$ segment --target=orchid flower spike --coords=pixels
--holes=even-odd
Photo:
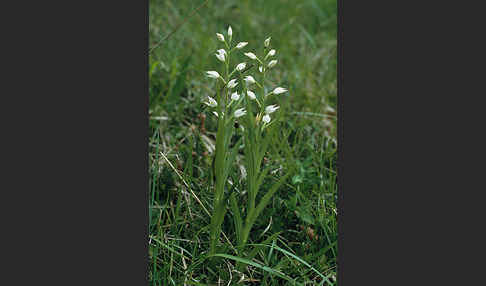
[[[248,53],[244,53],[245,55],[251,59],[256,60],[257,58],[257,57],[254,53],[250,52],[246,52]]]
[[[271,117],[267,114],[263,116],[262,121],[265,123],[269,123],[271,119]]]
[[[220,77],[219,73],[215,71],[208,71],[206,72],[207,76],[207,77],[214,78],[216,79]]]
[[[236,70],[241,71],[243,71],[245,69],[246,65],[246,64],[247,63],[243,62],[241,63],[236,66]]]
[[[254,84],[256,82],[254,78],[250,75],[249,75],[244,78],[244,79],[247,84]]]
[[[218,105],[216,100],[210,96],[208,96],[208,102],[203,102],[207,105],[211,107],[216,107]]]
[[[268,38],[264,41],[265,48],[266,47],[268,47],[270,43],[271,37],[270,37]]]
[[[236,46],[237,49],[240,49],[244,47],[249,43],[247,42],[239,42]]]
[[[238,83],[236,79],[233,79],[229,81],[227,85],[230,89],[235,87],[239,84]]]
[[[287,92],[287,89],[280,87],[275,88],[272,92],[272,93],[277,95],[280,94]]]
[[[231,95],[231,99],[235,101],[239,99],[240,97],[240,96],[237,92],[233,92]]]
[[[239,108],[241,109],[237,109],[234,114],[236,118],[238,118],[246,114],[246,110],[243,108]]]
[[[255,100],[256,98],[256,97],[255,93],[249,90],[247,92],[248,97],[252,100]]]
[[[279,106],[274,105],[270,105],[265,108],[265,112],[266,114],[270,114],[274,112],[278,109],[279,109]]]
[[[222,42],[225,42],[224,36],[222,34],[218,33],[216,33],[218,40]]]

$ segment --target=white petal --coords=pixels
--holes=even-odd
[[[248,53],[244,53],[245,55],[251,59],[256,60],[254,59],[258,59],[257,58],[255,54],[251,52],[246,52]]]
[[[273,50],[270,50],[268,54],[266,55],[265,59],[267,59],[267,58],[275,55],[276,54],[276,50],[275,49],[271,49]]]
[[[232,29],[230,25],[228,28],[228,36],[230,36],[231,38],[232,34]]]
[[[256,98],[255,92],[254,94],[252,91],[248,90],[247,93],[248,97],[253,100],[257,99]]]
[[[224,42],[225,40],[223,35],[219,33],[216,33],[217,37],[219,41]]]
[[[217,101],[213,98],[209,96],[208,97],[208,102],[205,102],[205,104],[211,107],[216,107],[217,105]]]
[[[229,81],[227,85],[229,89],[230,88],[233,88],[237,86],[238,84],[237,80],[235,79],[233,79]]]
[[[231,94],[231,99],[236,101],[237,100],[241,97],[240,96],[237,92],[235,92]]]
[[[219,78],[220,76],[218,72],[214,71],[207,71],[206,73],[208,77],[213,78]]]
[[[244,62],[241,63],[236,66],[236,68],[239,72],[240,71],[244,70],[246,66],[246,63]]]
[[[265,112],[266,114],[270,114],[274,112],[278,109],[279,109],[279,106],[274,105],[270,105],[265,108]]]
[[[246,83],[250,84],[254,84],[256,82],[254,78],[251,76],[246,76],[244,79]]]
[[[239,42],[236,46],[237,49],[240,49],[244,47],[249,43],[247,42]]]
[[[271,117],[267,114],[263,116],[262,121],[266,123],[269,123],[271,119]]]
[[[287,89],[280,87],[278,87],[274,89],[272,93],[276,94],[276,95],[287,92]]]
[[[271,37],[270,37],[268,38],[264,41],[265,48],[266,47],[268,47],[269,46]]]
[[[237,109],[234,114],[236,118],[240,117],[246,114],[246,110],[243,109],[245,108],[239,108],[241,109]]]
[[[218,54],[219,53],[215,54],[218,60],[222,62],[225,62],[225,55],[220,53]]]

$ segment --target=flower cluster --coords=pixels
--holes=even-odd
[[[248,45],[248,42],[240,42],[233,46],[231,44],[233,33],[231,26],[227,29],[227,36],[216,32],[217,39],[225,45],[225,48],[218,49],[215,55],[220,62],[224,63],[225,67],[222,72],[224,76],[220,75],[217,71],[206,71],[207,77],[220,80],[224,85],[225,91],[221,97],[217,100],[209,96],[205,104],[212,108],[218,109],[211,112],[217,116],[226,113],[238,118],[247,114],[247,109],[239,107],[246,95],[249,100],[257,103],[259,110],[254,118],[257,125],[260,121],[264,124],[269,124],[271,120],[271,114],[280,108],[276,105],[265,105],[266,99],[271,95],[278,95],[287,92],[287,88],[277,87],[265,95],[265,73],[270,69],[276,66],[279,60],[273,58],[276,54],[276,50],[270,48],[271,36],[264,40],[264,54],[259,58],[253,51],[245,52],[244,55],[254,62],[258,68],[260,81],[257,81],[254,76],[245,73],[251,69],[245,70],[249,65],[245,62],[238,63],[233,69],[230,69],[230,56],[233,51],[242,49]],[[239,86],[239,81],[245,82]],[[250,112],[251,116],[254,113]]]

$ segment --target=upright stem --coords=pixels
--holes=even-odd
[[[215,197],[213,211],[211,218],[210,247],[210,254],[214,254],[216,249],[217,242],[219,238],[222,221],[222,217],[224,216],[224,186],[223,173],[224,163],[225,145],[224,147],[225,130],[224,125],[227,114],[225,106],[225,96],[226,88],[223,88],[218,97],[218,127],[216,136],[215,163],[214,174],[216,179],[215,186]],[[227,70],[226,73],[226,82],[228,82],[227,75]]]

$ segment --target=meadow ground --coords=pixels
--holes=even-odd
[[[150,216],[149,275],[150,285],[234,285],[279,285],[336,285],[337,235],[337,176],[336,171],[337,149],[336,135],[337,75],[337,0],[210,0],[192,17],[187,19],[191,12],[205,1],[187,0],[149,0],[149,80],[150,122],[149,155],[150,188],[149,208]],[[272,47],[277,50],[278,64],[268,77],[268,84],[277,83],[290,91],[280,96],[279,101],[283,118],[281,136],[270,143],[276,146],[282,139],[289,144],[288,152],[284,155],[272,146],[266,156],[266,164],[274,164],[279,173],[291,168],[293,173],[279,189],[258,219],[251,232],[250,244],[264,243],[250,264],[232,250],[235,239],[231,210],[226,215],[222,229],[227,238],[221,237],[221,244],[227,247],[219,260],[205,261],[204,256],[208,250],[209,239],[208,228],[213,198],[211,168],[217,119],[204,109],[203,100],[212,93],[214,82],[205,76],[205,71],[213,69],[219,64],[213,54],[220,46],[214,33],[225,33],[229,24],[233,27],[234,41],[248,41],[247,52],[261,46],[264,39],[271,35]],[[245,183],[239,168],[230,177],[234,188],[244,201]],[[184,20],[188,20],[165,41],[160,42]],[[242,273],[234,265],[238,261],[248,265]],[[271,176],[263,184],[264,190],[273,180]],[[240,164],[242,154],[235,161]]]

